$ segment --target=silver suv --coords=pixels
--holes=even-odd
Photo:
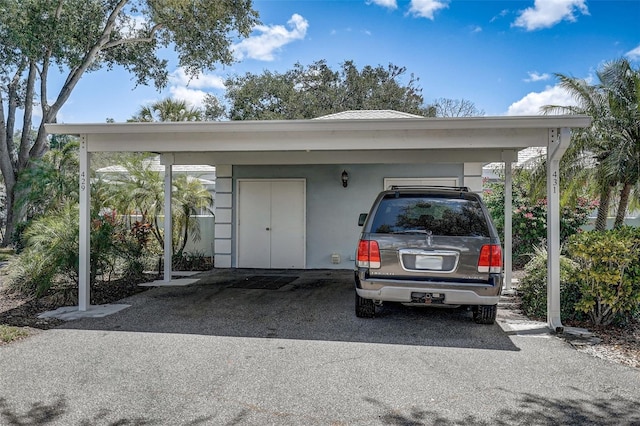
[[[379,194],[369,213],[360,215],[359,225],[363,227],[357,250],[355,274],[355,287],[356,291],[355,312],[358,317],[372,318],[375,314],[375,307],[383,302],[399,302],[412,305],[449,306],[470,306],[476,323],[491,324],[495,321],[498,302],[502,287],[502,250],[498,235],[487,210],[478,194],[470,192],[466,187],[394,187]]]

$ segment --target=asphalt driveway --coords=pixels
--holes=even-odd
[[[491,326],[473,324],[470,312],[388,306],[373,320],[356,318],[353,312],[353,285],[350,271],[221,271],[200,275],[198,284],[175,288],[157,288],[122,301],[132,306],[106,318],[70,321],[61,327],[0,348],[0,424],[15,425],[353,425],[610,424],[640,424],[640,371],[579,353],[563,340],[548,333],[546,327],[499,310],[499,323]]]

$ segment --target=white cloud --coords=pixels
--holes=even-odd
[[[640,45],[625,54],[625,56],[629,58],[631,60],[640,60]]]
[[[540,74],[536,72],[530,72],[528,73],[529,77],[523,81],[527,82],[535,82],[548,80],[551,77],[549,73],[544,73]]]
[[[172,98],[176,100],[181,100],[185,101],[192,106],[197,107],[202,107],[204,99],[207,94],[208,93],[202,90],[191,89],[187,87],[183,86],[173,86],[168,89]]]
[[[559,86],[548,86],[543,92],[531,92],[518,101],[511,104],[508,109],[506,115],[512,116],[527,115],[541,115],[541,107],[545,105],[561,105],[563,106],[576,105],[576,102],[568,92]]]
[[[482,27],[478,26],[473,26],[475,27],[471,27],[471,32],[474,33],[478,33],[482,32]]]
[[[172,99],[183,100],[196,107],[202,107],[204,99],[208,92],[207,89],[224,90],[224,79],[219,76],[211,74],[199,74],[193,77],[189,76],[181,66],[175,70],[170,76],[170,84],[169,91]]]
[[[180,67],[170,75],[170,84],[177,86],[188,86],[197,89],[207,88],[220,89],[224,89],[224,79],[219,76],[211,74],[201,74],[201,73],[194,77],[189,76],[182,67]]]
[[[545,28],[549,28],[564,20],[572,22],[576,21],[576,12],[585,15],[590,15],[586,4],[586,0],[535,0],[534,6],[526,9],[521,13],[513,24],[513,26],[525,28],[527,31],[531,31]]]
[[[304,39],[309,25],[307,20],[298,14],[294,14],[286,24],[292,29],[289,30],[281,25],[274,25],[270,26],[260,25],[255,27],[253,31],[260,33],[243,40],[234,46],[234,52],[238,60],[249,58],[258,60],[269,61],[274,60],[274,52],[286,45],[296,40]]]
[[[492,23],[499,19],[504,17],[508,15],[509,14],[509,10],[508,9],[504,9],[497,15],[491,18],[490,23]]]
[[[434,15],[438,10],[448,8],[448,0],[411,0],[411,6],[409,12],[414,15],[419,17],[423,17],[434,21]]]
[[[366,4],[374,4],[391,9],[396,9],[397,7],[397,1],[395,0],[370,0],[366,2],[368,3]]]

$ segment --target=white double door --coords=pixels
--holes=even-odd
[[[238,242],[238,268],[262,268],[303,269],[305,265],[305,204],[305,180],[238,180],[238,220],[237,224]]]

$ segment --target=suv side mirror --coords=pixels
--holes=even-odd
[[[361,213],[359,216],[358,222],[358,226],[363,226],[366,221],[368,214],[366,213]]]

